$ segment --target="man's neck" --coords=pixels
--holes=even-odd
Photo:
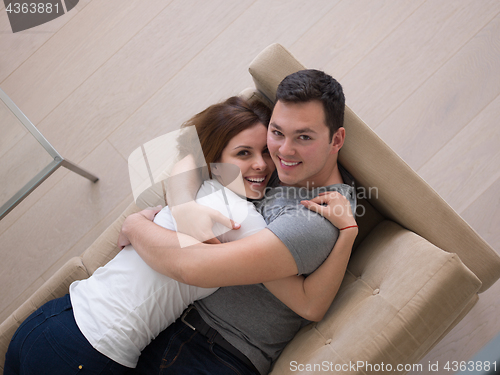
[[[324,176],[322,179],[320,175],[319,177],[313,180],[314,184],[314,187],[321,187],[328,186],[336,184],[341,184],[344,182],[338,166],[338,163],[335,163],[332,167],[328,176]]]
[[[336,163],[334,167],[334,169],[331,174],[331,176],[329,181],[325,186],[336,184],[340,184],[344,183],[342,176],[342,175],[338,166],[338,163]]]

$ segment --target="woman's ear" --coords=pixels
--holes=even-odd
[[[220,174],[218,168],[217,170],[217,166],[216,163],[211,163],[210,166],[211,172],[213,176],[217,176],[220,177]]]
[[[333,135],[331,145],[331,154],[334,154],[339,152],[343,145],[345,140],[345,129],[344,127],[340,127]]]

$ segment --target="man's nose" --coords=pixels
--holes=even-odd
[[[288,139],[285,139],[282,143],[279,149],[280,154],[284,156],[287,155],[292,155],[295,153],[292,140]]]

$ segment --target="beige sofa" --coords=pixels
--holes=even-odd
[[[367,126],[347,107],[345,116],[346,141],[339,157],[340,162],[357,180],[359,204],[358,210],[360,231],[346,275],[337,297],[323,320],[304,327],[288,345],[273,368],[272,374],[309,373],[332,371],[338,374],[367,374],[388,371],[397,374],[407,373],[410,368],[403,365],[416,363],[466,315],[478,300],[478,294],[489,288],[500,276],[500,256],[465,222]],[[87,277],[118,253],[116,242],[121,223],[127,215],[140,209],[132,203],[119,218],[79,257],[71,259],[0,326],[0,367],[3,367],[4,356],[11,337],[18,326],[31,312],[48,300],[64,295],[72,281]],[[283,46],[274,43],[259,54],[249,67],[257,89],[247,89],[242,94],[253,100],[269,101],[274,98],[277,85],[286,75],[304,68]],[[142,195],[140,205],[158,205],[155,192]]]

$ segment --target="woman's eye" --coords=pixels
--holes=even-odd
[[[237,156],[245,156],[249,155],[249,152],[245,150],[238,152]]]

